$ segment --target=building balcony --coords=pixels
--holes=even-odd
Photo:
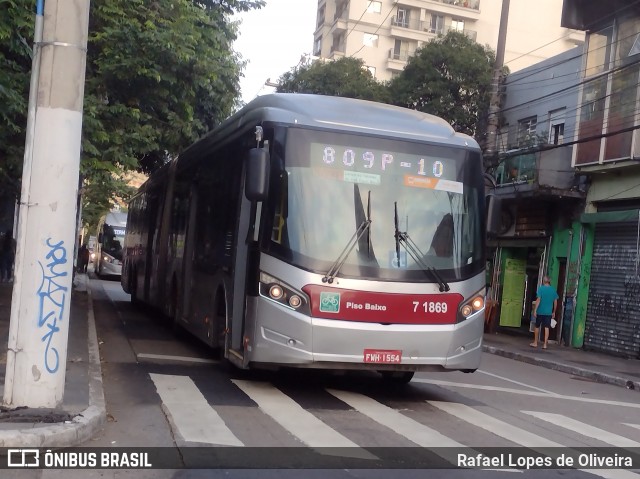
[[[330,29],[330,33],[339,32],[343,32],[347,30],[348,24],[348,20],[345,15],[342,16],[334,19],[333,23],[331,25]]]
[[[344,46],[338,46],[332,45],[330,49],[329,59],[339,59],[344,57],[345,55],[345,50]]]
[[[390,49],[388,58],[391,60],[406,62],[408,59],[414,52],[407,49],[396,50],[392,48],[393,49]]]
[[[549,145],[550,149],[531,148],[506,152],[502,157],[494,175],[496,182],[495,194],[501,197],[564,197],[583,198],[586,194],[579,189],[579,177],[571,166],[572,146],[553,147]]]
[[[390,35],[393,37],[417,41],[427,41],[438,35],[444,35],[450,31],[455,30],[468,36],[470,39],[475,41],[477,37],[477,32],[469,29],[460,30],[454,29],[449,26],[432,27],[430,22],[421,21],[413,19],[404,20],[400,20],[392,16],[391,23],[391,28]]]

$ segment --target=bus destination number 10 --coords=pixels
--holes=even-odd
[[[417,301],[413,301],[413,307],[414,313],[420,312],[431,313],[447,313],[447,302],[427,301],[422,302]]]

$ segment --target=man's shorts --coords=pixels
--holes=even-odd
[[[551,323],[552,315],[544,315],[538,314],[536,318],[536,327],[541,328],[539,327],[544,326],[546,328],[551,328]]]

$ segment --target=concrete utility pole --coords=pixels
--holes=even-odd
[[[17,238],[17,247],[4,394],[4,406],[57,407],[61,404],[64,391],[76,228],[76,217],[86,56],[89,15],[89,0],[47,0],[43,10],[43,0],[38,1],[30,102]],[[41,36],[38,31],[39,24],[43,26]]]
[[[492,85],[492,94],[490,102],[485,153],[485,169],[497,153],[497,139],[499,118],[498,114],[500,106],[500,87],[502,70],[504,63],[504,58],[509,14],[510,0],[502,0],[502,6],[497,45],[496,52],[496,58],[494,66]]]

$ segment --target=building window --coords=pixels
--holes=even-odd
[[[397,10],[396,21],[396,25],[401,27],[408,28],[409,26],[409,10],[405,8],[398,8]]]
[[[373,47],[377,47],[378,43],[378,38],[380,37],[376,34],[373,34],[365,33],[363,37],[363,45],[366,46]]]
[[[464,20],[454,19],[452,19],[451,25],[450,29],[456,31],[460,32],[464,32]]]
[[[324,25],[325,17],[325,6],[324,6],[318,11],[317,22],[317,27],[320,27],[323,23]]]
[[[609,69],[609,65],[611,50],[613,31],[613,25],[596,32],[588,34],[588,46],[585,75],[587,77],[603,72]]]
[[[320,37],[316,39],[314,46],[314,56],[321,56],[322,37]]]
[[[532,145],[535,141],[536,137],[537,117],[533,116],[518,121],[518,147],[524,147]]]
[[[374,79],[376,75],[376,68],[372,66],[366,66],[366,68],[371,74]]]
[[[566,108],[561,108],[549,112],[549,136],[548,141],[550,144],[559,145],[563,144],[564,133],[565,117],[565,112]]]
[[[439,34],[443,34],[444,30],[444,16],[435,14],[431,14],[429,30],[430,33]]]
[[[367,7],[367,13],[375,13],[379,14],[381,13],[382,5],[381,1],[369,1],[369,3]]]

